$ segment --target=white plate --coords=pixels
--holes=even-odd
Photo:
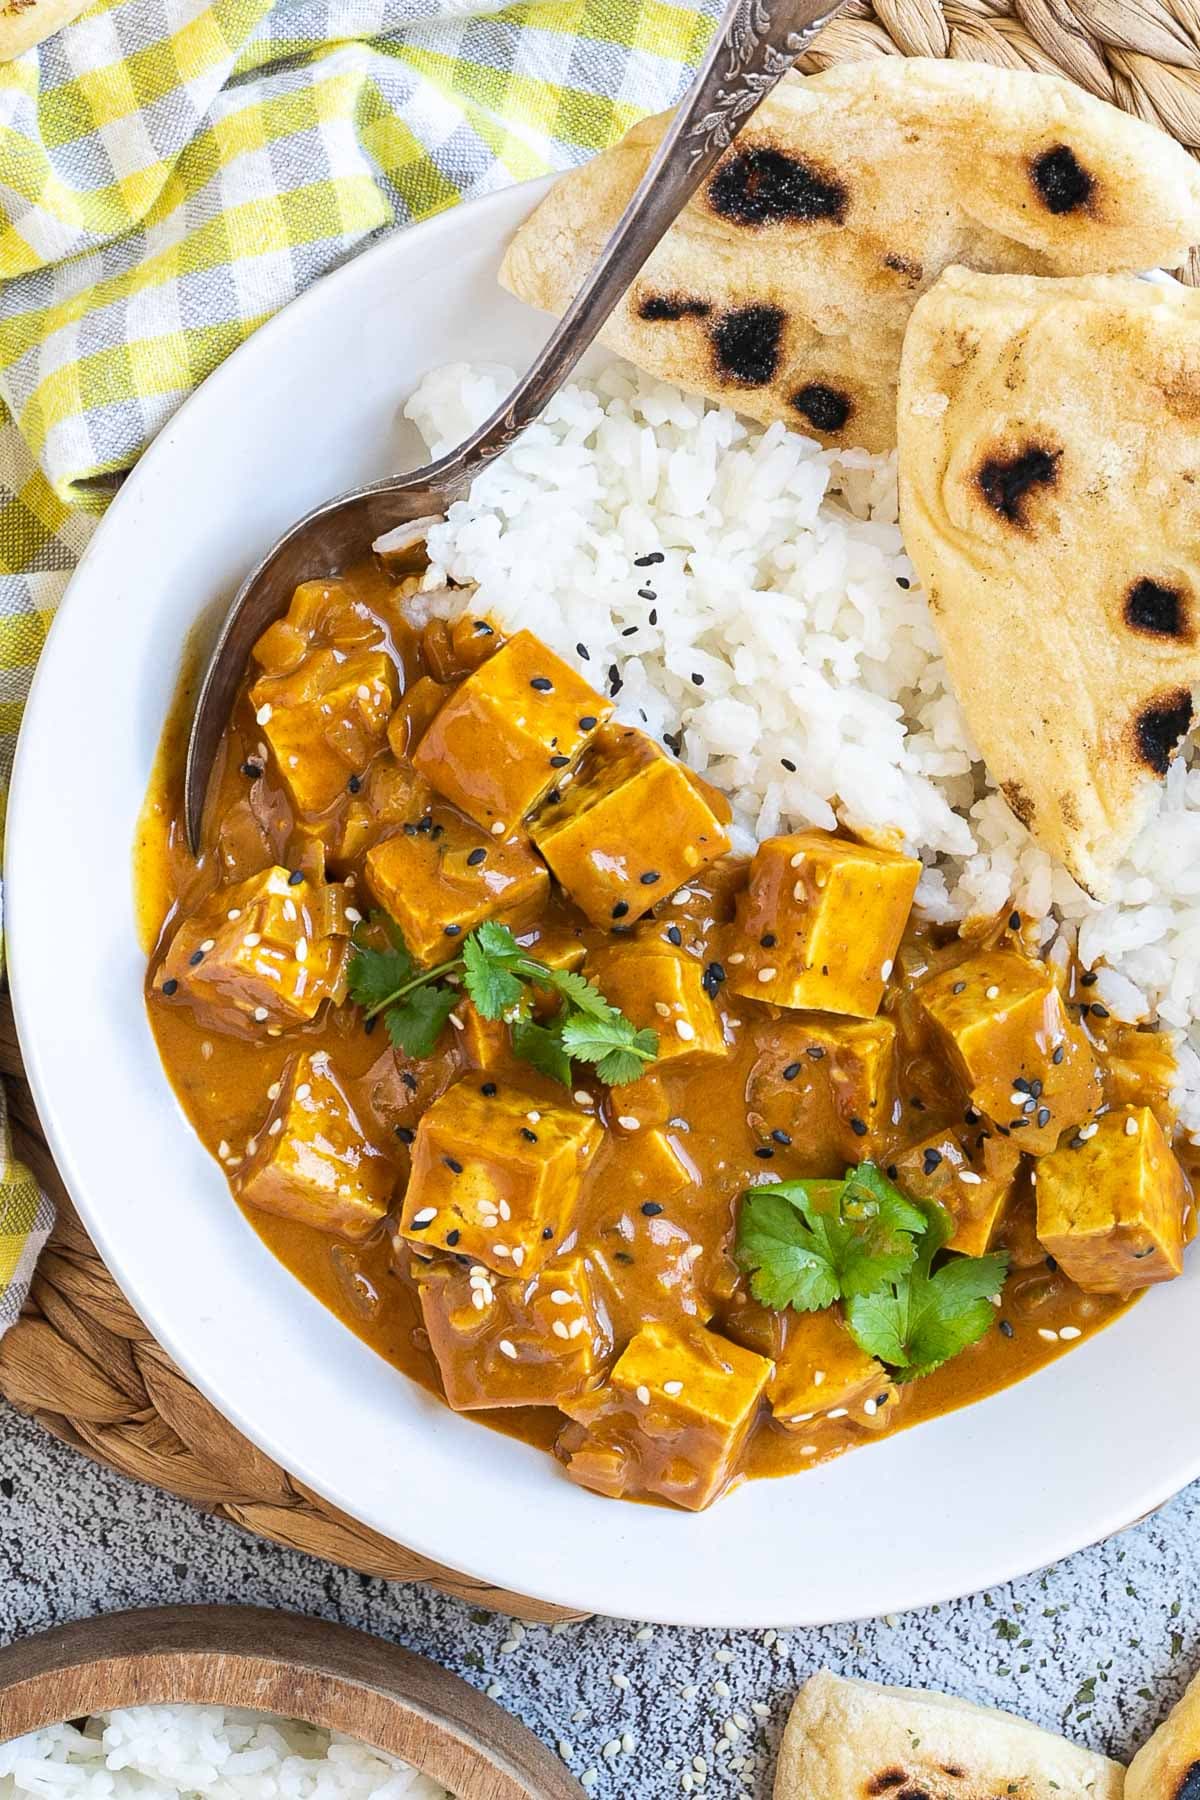
[[[711,1625],[816,1623],[913,1607],[1005,1580],[1123,1527],[1200,1472],[1199,1267],[1040,1375],[986,1401],[794,1478],[749,1484],[702,1516],[604,1501],[570,1484],[550,1458],[449,1413],[355,1339],[271,1258],[231,1201],[220,1171],[192,1135],[162,1072],[144,1012],[130,870],[135,826],[186,634],[284,526],[324,497],[398,467],[397,410],[424,370],[457,357],[523,363],[544,326],[495,286],[501,246],[544,189],[537,183],[461,207],[373,249],[319,284],[236,352],[169,423],[125,485],[77,570],[40,662],[20,741],[8,828],[9,950],[19,1028],[31,1081],[57,1164],[105,1261],[148,1326],[214,1404],[284,1467],[349,1513],[418,1552],[488,1581],[567,1606],[646,1619]]]

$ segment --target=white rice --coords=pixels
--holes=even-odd
[[[1155,1017],[1178,1034],[1180,1116],[1188,1132],[1200,1135],[1200,771],[1191,748],[1171,768],[1160,810],[1115,876],[1112,901],[1100,908],[1031,839],[987,779],[948,681],[933,625],[898,532],[894,458],[827,450],[778,424],[765,429],[616,362],[593,381],[571,384],[429,535],[431,591],[449,580],[478,588],[458,601],[431,593],[417,603],[418,616],[472,607],[512,629],[528,627],[602,689],[613,666],[619,676],[618,717],[662,736],[683,732],[682,756],[730,796],[740,848],[781,830],[841,823],[874,842],[906,846],[927,863],[917,901],[936,920],[990,916],[1013,905],[1044,923],[1043,950],[1100,972],[1092,994],[1122,1020]],[[405,408],[434,454],[454,446],[510,389],[511,369],[457,363],[429,374]],[[664,560],[638,569],[634,560],[655,552]]]
[[[82,1731],[65,1722],[0,1745],[0,1800],[23,1794],[49,1800],[177,1800],[193,1796],[207,1800],[450,1800],[445,1790],[398,1759],[336,1733],[255,1712],[220,1707],[157,1705],[111,1711],[88,1720]]]

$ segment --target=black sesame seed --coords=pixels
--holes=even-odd
[[[1059,1044],[1052,1053],[1052,1062],[1056,1065],[1060,1065],[1064,1059],[1065,1051],[1065,1046]]]
[[[1049,1124],[1051,1116],[1050,1109],[1043,1106],[1037,1111],[1037,1124],[1039,1128],[1043,1129]]]
[[[656,626],[658,621],[657,608],[651,608],[648,617],[648,622],[651,627]]]
[[[296,886],[302,884],[305,879],[305,875],[302,869],[297,869],[290,872],[288,878],[288,886]]]
[[[773,1158],[775,1152],[770,1147],[764,1146],[760,1146],[755,1149],[754,1154],[757,1158],[764,1160],[769,1160]]]
[[[682,934],[678,926],[672,925],[667,930],[665,936],[667,941],[676,947],[682,946]]]
[[[402,1072],[401,1079],[404,1085],[412,1092],[416,1092],[418,1087],[418,1082],[416,1076],[410,1071],[406,1070]]]
[[[623,900],[615,903],[611,910],[611,917],[615,919],[620,919],[625,917],[630,912],[629,904]]]
[[[455,937],[461,933],[461,925],[457,924],[449,924],[444,927],[444,935],[451,938]]]
[[[413,822],[409,821],[403,824],[403,834],[410,837],[417,835],[417,826]]]
[[[173,978],[168,978],[162,985],[162,993],[168,997],[172,996],[177,992],[179,984],[177,979]]]
[[[712,961],[706,966],[702,979],[702,985],[710,998],[715,998],[717,991],[726,979],[726,972],[722,964],[716,961]]]
[[[494,1097],[497,1092],[497,1085],[493,1082],[487,1082],[481,1085],[480,1092],[485,1097]]]
[[[542,676],[530,678],[529,686],[534,690],[543,693],[553,691],[553,683],[549,678]]]
[[[1053,1255],[1047,1255],[1045,1259],[1046,1267],[1053,1273],[1058,1272],[1059,1264]]]
[[[570,758],[562,753],[549,757],[549,762],[550,766],[557,769],[568,765]]]
[[[1090,1010],[1093,1016],[1102,1019],[1107,1019],[1111,1016],[1109,1010],[1100,1003],[1092,1003]]]
[[[1005,1338],[1010,1339],[1014,1338],[1014,1329],[1011,1323],[1005,1319],[999,1322],[999,1329],[1001,1333]]]
[[[406,1145],[411,1145],[415,1139],[415,1132],[412,1128],[402,1125],[395,1126],[395,1134],[402,1143]]]
[[[898,1179],[898,1167],[895,1163],[887,1165],[886,1172],[889,1179],[894,1182]]]
[[[373,1034],[379,1022],[378,1016],[364,1020],[363,1029],[364,1035],[369,1036]]]
[[[778,1144],[785,1146],[791,1146],[792,1140],[787,1132],[780,1128],[773,1128],[770,1134],[773,1140]]]
[[[977,1110],[970,1106],[967,1106],[964,1116],[966,1124],[973,1125],[979,1123],[982,1116]]]
[[[705,683],[703,674],[694,671],[691,676],[691,680],[694,685],[701,686]]]
[[[1080,980],[1082,986],[1087,987],[1093,986],[1098,982],[1098,971],[1086,971],[1081,976]]]
[[[590,661],[590,652],[584,644],[581,642],[576,644],[576,652],[583,661]]]
[[[789,772],[796,772],[797,766],[795,762],[790,759],[782,756],[780,760],[782,766]]]
[[[520,1127],[520,1135],[526,1142],[535,1143],[538,1141],[536,1133],[527,1127]]]
[[[1035,1112],[1037,1101],[1031,1094],[1024,1103],[1022,1109],[1023,1113],[1027,1115]]]
[[[629,637],[636,634],[638,627],[634,624],[633,626],[622,628],[621,633],[621,637]]]
[[[859,1118],[853,1117],[850,1121],[851,1128],[856,1135],[861,1137],[867,1135],[869,1129],[866,1123]]]
[[[662,740],[677,758],[681,754],[682,744],[682,733],[673,734],[665,731]]]
[[[473,621],[473,628],[476,635],[493,635],[493,629],[486,621],[478,620]]]
[[[657,884],[661,879],[660,872],[653,870],[643,871],[639,878],[641,884],[647,886]]]
[[[1021,916],[1019,912],[1015,910],[1010,913],[1008,922],[1010,930],[1015,932],[1019,930],[1021,925]]]
[[[1009,1130],[1013,1131],[1027,1127],[1031,1121],[1025,1118],[1021,1118],[1010,1121]]]
[[[361,778],[357,775],[351,775],[347,782],[347,789],[352,795],[361,792],[362,784]]]
[[[456,1159],[448,1155],[442,1157],[443,1164],[456,1174],[461,1174],[463,1171],[463,1165]]]
[[[665,559],[663,552],[655,551],[634,559],[634,567],[640,568],[647,567],[662,563]]]
[[[553,1227],[547,1226],[543,1229],[542,1236],[543,1241],[549,1241],[553,1236]]]
[[[661,1204],[654,1202],[647,1202],[642,1204],[641,1209],[642,1213],[648,1217],[652,1217],[660,1215],[664,1210]]]
[[[469,853],[466,860],[469,867],[477,867],[486,860],[487,852],[485,848],[476,848]]]
[[[775,947],[777,939],[774,933],[767,933],[762,936],[760,940],[761,947],[769,949]]]
[[[802,1065],[798,1062],[793,1062],[783,1069],[783,1079],[790,1082],[798,1076]]]
[[[585,732],[589,732],[596,727],[597,721],[596,716],[587,715],[580,717],[577,722],[579,729]]]
[[[618,1251],[614,1253],[614,1260],[619,1263],[626,1266],[632,1266],[634,1262],[634,1258],[628,1253],[623,1251]]]
[[[1014,1090],[1021,1093],[1028,1094],[1032,1092],[1031,1084],[1026,1078],[1020,1077],[1015,1077],[1012,1084]]]
[[[930,1147],[925,1149],[923,1157],[923,1172],[927,1175],[932,1175],[942,1162],[943,1158],[941,1153],[934,1148]]]
[[[189,956],[189,965],[196,966],[203,962],[204,952],[198,949]]]
[[[409,1228],[412,1231],[423,1231],[434,1221],[430,1220],[423,1220],[419,1218],[414,1218],[411,1222]]]
[[[902,576],[896,578],[896,585],[906,591],[910,589],[911,583],[908,578]]]
[[[807,1047],[807,1054],[810,1059],[819,1061],[825,1057],[826,1053],[825,1049],[818,1045],[811,1045]]]
[[[263,773],[263,766],[258,762],[251,760],[247,760],[241,767],[241,772],[249,778],[254,779],[260,777]]]
[[[1035,1079],[1030,1083],[1029,1090],[1030,1094],[1036,1099],[1040,1099],[1043,1092],[1043,1082],[1039,1079]]]
[[[964,992],[967,985],[965,981],[960,981],[953,984],[952,993],[957,996]]]

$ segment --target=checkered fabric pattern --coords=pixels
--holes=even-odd
[[[188,0],[103,0],[63,32],[0,68],[0,822],[24,698],[50,622],[67,580],[116,484],[177,406],[231,350],[314,279],[381,235],[467,199],[584,159],[681,94],[719,13],[721,0],[551,0],[504,6],[489,0]],[[14,1161],[0,1096],[0,1331],[16,1316],[52,1215],[31,1177]]]

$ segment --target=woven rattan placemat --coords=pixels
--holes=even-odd
[[[22,1320],[0,1342],[0,1393],[78,1450],[136,1479],[151,1482],[281,1544],[369,1573],[401,1581],[422,1579],[461,1597],[533,1620],[557,1617],[555,1609],[482,1585],[381,1538],[303,1488],[236,1432],[185,1379],[128,1306],[87,1237],[54,1170],[22,1072],[11,1015],[0,1010],[0,1072],[9,1079],[17,1150],[59,1202],[59,1223],[40,1264]],[[888,54],[947,57],[1064,74],[1092,93],[1162,128],[1194,152],[1200,147],[1200,4],[1195,0],[880,0],[851,0],[844,14],[825,31],[801,66],[810,71],[838,62]],[[1195,251],[1181,278],[1200,284],[1200,258]]]

